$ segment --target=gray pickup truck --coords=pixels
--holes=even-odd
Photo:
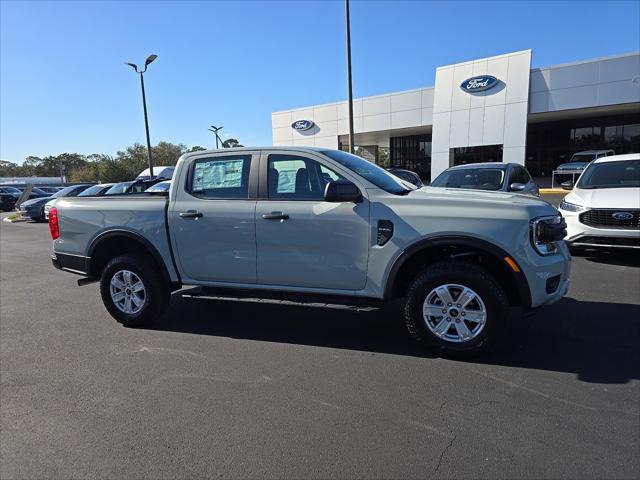
[[[401,317],[411,334],[430,349],[449,356],[473,355],[501,344],[507,332],[513,306],[531,309],[555,302],[568,291],[571,258],[564,242],[565,222],[554,207],[542,200],[519,194],[422,187],[418,189],[364,159],[345,152],[325,149],[269,147],[204,151],[184,154],[177,165],[168,195],[143,194],[93,198],[61,198],[50,212],[50,230],[54,239],[52,261],[57,268],[85,276],[78,284],[99,280],[102,299],[109,313],[125,326],[140,326],[152,322],[166,311],[171,292],[192,285],[189,296],[295,302],[307,305],[374,307],[397,299],[402,305]]]

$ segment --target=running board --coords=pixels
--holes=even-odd
[[[293,292],[269,291],[263,291],[201,287],[181,293],[183,298],[194,299],[217,300],[240,302],[272,304],[281,305],[336,309],[360,312],[367,312],[377,310],[383,305],[382,301],[358,297],[329,295],[297,294]]]

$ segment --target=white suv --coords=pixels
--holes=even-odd
[[[631,248],[640,249],[640,154],[631,154],[603,157],[592,162],[580,176],[572,192],[567,195],[560,204],[559,208],[567,224],[567,243],[575,249],[581,247]],[[571,188],[570,182],[565,182],[562,188]]]

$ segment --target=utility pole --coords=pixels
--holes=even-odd
[[[153,54],[148,56],[146,60],[145,59],[144,69],[139,71],[137,65],[132,63],[126,62],[125,63],[133,68],[140,76],[143,105],[144,116],[146,136],[149,171],[149,175],[153,178],[153,167],[151,147],[149,128],[144,82],[144,73],[146,72],[148,65],[154,61],[157,57],[157,55]]]
[[[349,152],[353,154],[355,150],[354,145],[353,109],[352,86],[351,57],[350,21],[350,15],[349,0],[345,0],[345,10],[346,32],[347,62],[348,95],[348,109],[349,131]]]

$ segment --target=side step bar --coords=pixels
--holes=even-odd
[[[201,287],[187,290],[182,293],[183,298],[259,303],[336,309],[363,312],[373,311],[378,309],[385,303],[380,300],[349,296],[334,296],[307,294],[298,294],[294,292],[266,291]]]

